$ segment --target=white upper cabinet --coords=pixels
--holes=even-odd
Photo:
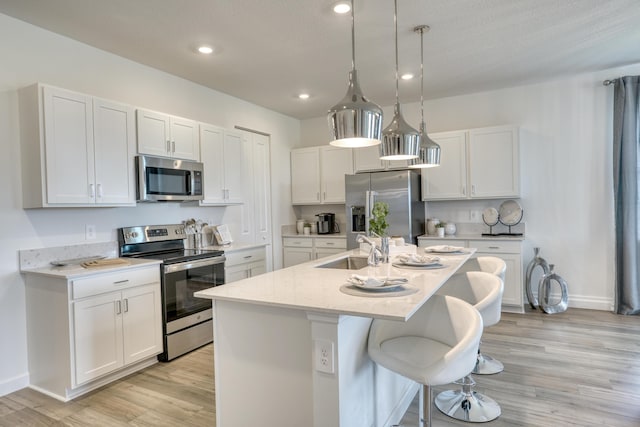
[[[469,160],[469,168],[470,196],[476,198],[492,198],[497,197],[502,198],[519,197],[520,190],[519,163],[519,148],[518,127],[508,126],[510,127],[496,127],[470,130],[468,146]]]
[[[441,166],[434,168],[424,169],[422,173],[423,200],[511,198],[517,198],[520,194],[519,143],[518,130],[517,126],[500,126],[462,131],[439,133],[430,135],[441,147]]]
[[[200,124],[200,156],[204,166],[204,198],[199,205],[230,205],[243,203],[243,189],[244,165],[243,158],[242,137],[239,132],[227,130],[209,124]]]
[[[126,105],[90,97],[86,95],[42,85],[34,85],[20,90],[21,141],[23,168],[23,204],[24,208],[86,206],[135,206],[135,173],[134,169],[135,137],[134,108]]]
[[[352,149],[327,146],[291,150],[291,159],[292,199],[292,204],[339,204],[345,202],[345,186],[344,175],[353,173]]]
[[[138,109],[136,112],[137,123],[138,153],[159,156],[192,160],[199,161],[198,138],[198,127],[197,122],[188,119],[148,110]]]
[[[378,145],[353,149],[354,167],[354,172],[375,171],[402,168],[406,168],[408,164],[407,160],[386,161],[380,160],[380,146]]]
[[[441,146],[441,162],[440,166],[432,168],[422,169],[422,183],[423,199],[455,199],[466,198],[467,194],[466,188],[467,184],[466,161],[466,132],[461,131],[459,132],[448,132],[435,134],[431,134],[430,137]]]

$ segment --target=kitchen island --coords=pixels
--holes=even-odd
[[[197,297],[213,299],[214,316],[214,354],[217,427],[250,425],[331,427],[340,426],[387,426],[400,420],[418,389],[417,384],[374,364],[367,355],[367,336],[373,318],[407,321],[473,253],[475,249],[468,249],[462,254],[441,256],[444,269],[396,268],[389,264],[355,270],[324,268],[318,267],[348,256],[367,257],[366,253],[354,250],[195,293]],[[409,280],[401,297],[386,292],[384,296],[354,296],[342,291],[352,273],[374,276],[404,277]]]

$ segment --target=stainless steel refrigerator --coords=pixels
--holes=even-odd
[[[420,198],[420,173],[415,170],[397,170],[389,171],[362,173],[345,176],[346,193],[347,243],[347,249],[354,249],[360,245],[355,241],[358,234],[368,234],[371,210],[375,201],[381,201],[389,204],[389,212],[387,219],[389,226],[387,230],[387,236],[402,236],[407,243],[417,244],[417,236],[424,234],[424,227],[425,215],[424,204]]]

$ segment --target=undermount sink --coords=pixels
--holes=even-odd
[[[315,268],[328,268],[337,269],[354,270],[358,270],[367,266],[368,265],[368,261],[366,257],[360,257],[348,256],[348,257],[337,259],[332,261],[325,264],[319,265]]]

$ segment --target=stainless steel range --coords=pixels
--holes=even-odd
[[[164,352],[157,357],[161,361],[168,361],[208,343],[212,342],[212,314],[211,301],[193,297],[194,292],[224,284],[224,266],[225,258],[222,250],[186,249],[184,244],[186,236],[184,225],[162,225],[127,227],[118,229],[120,257],[131,257],[161,260],[162,296],[164,344]]]

